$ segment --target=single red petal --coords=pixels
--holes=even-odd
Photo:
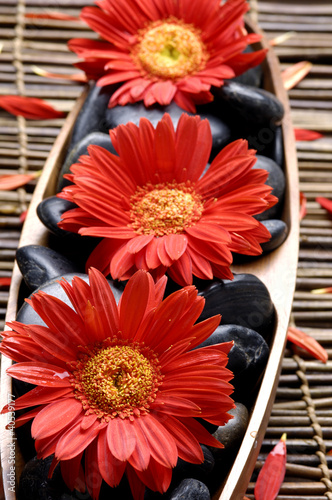
[[[144,271],[137,271],[128,282],[122,295],[120,303],[120,329],[122,333],[122,338],[134,338],[139,327],[151,307],[151,303],[154,299],[154,283],[150,274]]]
[[[54,388],[42,387],[38,386],[33,389],[27,393],[18,398],[15,402],[15,410],[18,410],[37,405],[40,405],[52,402],[52,401],[60,398],[66,396],[72,392],[72,390],[70,387],[66,388]],[[8,404],[2,409],[1,413],[4,413],[4,410],[8,411]]]
[[[0,280],[0,287],[9,287],[11,283],[11,279],[13,278],[9,277],[1,277]]]
[[[325,209],[330,213],[332,214],[332,200],[330,200],[324,197],[317,197],[316,200],[321,206],[321,207]]]
[[[308,61],[301,61],[283,70],[281,74],[285,89],[289,90],[296,86],[310,71],[312,67],[312,63]]]
[[[80,416],[83,416],[83,410],[82,403],[74,398],[66,398],[65,400],[57,401],[48,404],[45,408],[40,411],[34,420],[31,430],[31,433],[34,439],[43,439],[60,431],[74,420],[79,419]]]
[[[13,190],[18,188],[26,184],[37,177],[38,173],[35,173],[31,174],[26,174],[4,175],[0,175],[0,190]],[[0,104],[1,106],[1,102],[0,100]],[[1,100],[1,95],[0,98]]]
[[[36,385],[48,387],[67,387],[71,385],[68,379],[69,373],[61,367],[39,362],[37,365],[35,362],[22,362],[11,366],[7,369],[7,373],[14,378]]]
[[[104,428],[99,435],[98,440],[97,450],[98,464],[99,470],[102,477],[111,487],[117,486],[121,480],[126,467],[127,462],[118,460],[112,453],[109,447],[107,438],[108,430]]]
[[[306,129],[304,129],[294,128],[295,137],[296,141],[311,141],[319,139],[324,137],[324,135],[318,132]]]
[[[115,299],[108,282],[102,274],[94,268],[90,268],[89,273],[89,277],[92,296],[93,304],[99,316],[104,329],[105,337],[115,335],[119,329],[119,315],[117,305]]]
[[[172,469],[164,466],[152,457],[151,457],[148,468],[143,470],[137,470],[136,472],[140,480],[149,488],[153,491],[158,491],[162,493],[166,492],[170,484],[172,476]]]
[[[187,236],[182,234],[169,234],[164,237],[164,243],[165,249],[168,255],[172,261],[177,261],[183,255],[186,250],[188,242]]]
[[[328,359],[328,355],[325,349],[312,337],[308,335],[304,332],[294,327],[289,327],[287,334],[287,339],[298,346],[304,349],[312,355],[317,359],[321,360],[322,362],[326,363]]]
[[[42,100],[37,98],[27,97],[15,95],[4,95],[0,97],[0,108],[4,109],[8,112],[16,116],[22,116],[28,119],[36,120],[43,119],[49,119],[63,117],[64,113],[55,109],[50,105],[46,102]]]
[[[300,222],[307,214],[307,199],[304,193],[300,192],[300,211],[299,216]]]
[[[50,11],[48,12],[27,12],[24,14],[25,18],[32,19],[47,19],[62,20],[77,21],[81,21],[78,17],[63,13],[63,12]]]
[[[111,454],[115,457],[120,461],[126,461],[130,457],[134,450],[136,445],[136,433],[133,425],[129,419],[122,419],[117,417],[110,420],[108,424],[106,433],[107,441]]]
[[[269,454],[262,468],[259,473],[255,486],[254,493],[256,500],[274,500],[277,496],[285,476],[286,468],[287,451],[286,448],[286,434],[283,434],[280,440]]]

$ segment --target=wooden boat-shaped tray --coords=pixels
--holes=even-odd
[[[240,448],[227,478],[218,493],[214,495],[214,500],[237,500],[242,499],[250,479],[268,422],[278,383],[295,285],[298,254],[299,228],[298,215],[299,211],[297,162],[293,130],[287,96],[281,77],[278,62],[271,49],[263,65],[264,79],[264,88],[278,97],[285,109],[285,115],[282,122],[282,128],[284,148],[284,170],[286,178],[286,192],[282,219],[287,223],[289,230],[288,238],[278,249],[251,262],[232,267],[235,272],[254,274],[264,282],[269,291],[276,310],[275,330],[270,345],[270,356],[260,386],[256,400],[250,414],[249,423]],[[73,126],[88,92],[84,91],[67,118],[47,160],[32,199],[22,233],[19,246],[32,244],[47,245],[48,232],[36,215],[36,206],[44,199],[54,194],[58,173],[64,158]],[[8,488],[10,443],[14,437],[5,428],[7,421],[7,415],[1,415],[1,455],[5,500],[16,500],[16,493]],[[16,318],[18,295],[22,279],[18,266],[15,263],[9,297],[6,322]],[[11,393],[11,379],[5,372],[12,362],[7,358],[2,356],[1,365],[1,409],[7,402],[7,395]],[[16,479],[18,479],[24,465],[16,445]],[[249,19],[247,25],[248,31],[261,32]],[[257,48],[269,48],[268,41],[263,37]]]

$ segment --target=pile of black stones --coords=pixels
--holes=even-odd
[[[201,346],[233,340],[234,345],[229,354],[228,368],[233,371],[234,399],[236,407],[231,412],[234,417],[225,426],[219,427],[204,423],[210,431],[226,447],[219,449],[203,446],[204,462],[199,465],[189,464],[180,459],[174,470],[171,486],[164,495],[146,489],[145,499],[185,500],[209,500],[225,478],[234,460],[247,427],[249,416],[269,354],[269,345],[274,329],[274,308],[268,289],[256,276],[248,274],[235,274],[234,280],[201,281],[195,278],[194,283],[206,301],[201,320],[216,314],[222,314],[220,326]],[[272,192],[280,200],[275,206],[256,217],[268,228],[272,236],[270,241],[262,245],[263,253],[271,252],[284,242],[289,229],[281,218],[285,185],[283,166],[283,144],[280,123],[284,113],[282,105],[274,95],[261,89],[262,69],[257,67],[226,83],[222,88],[214,89],[215,102],[198,107],[197,114],[209,120],[213,137],[213,146],[210,161],[227,144],[239,138],[247,138],[250,147],[257,150],[257,162],[254,168],[264,168],[270,173],[266,183],[274,188]],[[33,245],[18,248],[17,261],[24,279],[20,294],[21,308],[16,319],[26,324],[44,324],[30,306],[23,302],[23,298],[41,289],[69,303],[57,280],[64,276],[69,282],[75,275],[89,281],[84,271],[86,259],[98,242],[98,238],[83,237],[58,228],[62,213],[76,205],[53,196],[43,201],[36,212],[49,231],[48,247]],[[90,91],[78,118],[58,182],[58,192],[67,182],[62,177],[91,144],[99,145],[116,154],[107,130],[131,121],[138,125],[140,117],[146,116],[155,126],[165,112],[169,113],[175,125],[183,111],[174,103],[165,107],[155,106],[147,109],[140,103],[107,109],[107,105],[114,86],[101,88],[91,84]],[[17,500],[55,500],[90,499],[89,493],[70,492],[62,480],[58,466],[50,480],[47,476],[52,457],[42,460],[36,458],[33,442],[26,425],[17,430],[18,441],[27,464],[21,476]],[[117,488],[111,488],[103,482],[100,498],[114,500],[132,497],[125,476]],[[109,279],[109,284],[118,301],[123,291],[124,283]],[[33,387],[19,381],[13,381],[17,397]],[[178,286],[169,280],[166,293],[174,291]],[[240,261],[247,257],[235,255],[233,260]]]

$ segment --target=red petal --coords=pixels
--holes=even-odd
[[[38,363],[38,365],[33,362],[22,362],[14,365],[7,369],[7,373],[14,378],[36,385],[48,387],[66,387],[70,386],[70,382],[68,381],[69,373],[58,366],[54,366],[46,363]]]
[[[127,462],[123,461],[120,461],[114,456],[109,448],[107,436],[108,430],[104,429],[100,434],[98,440],[97,457],[98,455],[98,465],[100,473],[105,481],[112,487],[117,486],[121,480],[126,467]]]
[[[316,200],[321,206],[321,207],[325,209],[330,213],[332,214],[332,200],[326,199],[328,198],[321,197],[317,197]]]
[[[143,271],[137,271],[128,282],[121,297],[120,308],[120,328],[123,338],[134,338],[136,333],[146,314],[151,307],[151,302],[154,298],[154,284],[151,275]],[[134,303],[136,307],[132,307]]]
[[[326,363],[328,359],[328,355],[325,349],[312,337],[311,337],[302,331],[294,327],[288,327],[287,339],[298,346],[304,349],[312,355],[317,359],[321,360],[322,362]]]
[[[28,119],[36,120],[43,119],[49,119],[63,117],[64,113],[56,110],[50,105],[44,101],[40,99],[36,98],[13,95],[5,95],[0,97],[0,107],[4,109],[8,112],[16,116],[22,116]]]
[[[34,439],[43,439],[52,435],[60,431],[74,420],[79,419],[83,416],[83,410],[82,403],[74,398],[66,398],[65,400],[53,402],[48,405],[38,413],[32,425],[31,432]]]
[[[306,61],[301,61],[284,70],[281,75],[283,80],[285,89],[289,90],[296,86],[310,71],[313,63]]]
[[[274,500],[277,496],[284,479],[286,470],[286,461],[287,457],[286,444],[286,435],[284,434],[278,443],[269,454],[262,468],[259,473],[255,486],[254,493],[256,500]]]
[[[101,424],[96,424],[83,431],[80,425],[80,420],[70,428],[60,437],[56,446],[55,453],[56,458],[60,460],[68,460],[75,457],[85,449],[95,438],[101,430],[102,426]]]
[[[178,260],[184,253],[187,247],[188,241],[187,236],[180,234],[170,234],[164,237],[164,241],[165,249],[169,257],[174,261]]]
[[[0,190],[13,190],[18,188],[26,184],[30,181],[36,178],[38,174],[36,173],[32,173],[34,174],[26,174],[4,175],[0,175]],[[0,100],[0,104],[1,106],[1,102]],[[0,98],[1,100],[1,95]]]
[[[109,421],[107,428],[107,441],[110,451],[117,459],[121,461],[125,461],[129,459],[135,448],[136,444],[136,433],[133,425],[129,419],[114,418]]]
[[[154,418],[152,414],[146,414],[137,419],[137,421],[146,437],[151,455],[157,462],[166,467],[173,467],[176,465],[178,457],[177,448],[172,437],[161,423]]]
[[[318,132],[310,130],[304,129],[294,128],[295,137],[296,141],[311,141],[319,139],[324,137],[324,135]]]
[[[105,278],[100,272],[93,268],[89,269],[89,277],[92,296],[93,304],[98,314],[102,324],[104,332],[104,338],[115,335],[119,329],[119,317],[117,305],[109,284]]]

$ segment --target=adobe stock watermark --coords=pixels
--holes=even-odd
[[[16,480],[16,468],[15,464],[16,452],[16,441],[17,439],[15,435],[15,396],[9,393],[8,392],[7,399],[8,408],[7,419],[7,423],[6,428],[10,434],[10,442],[8,442],[7,447],[9,448],[8,453],[8,471],[6,475],[6,480],[7,486],[9,491],[15,492]]]

